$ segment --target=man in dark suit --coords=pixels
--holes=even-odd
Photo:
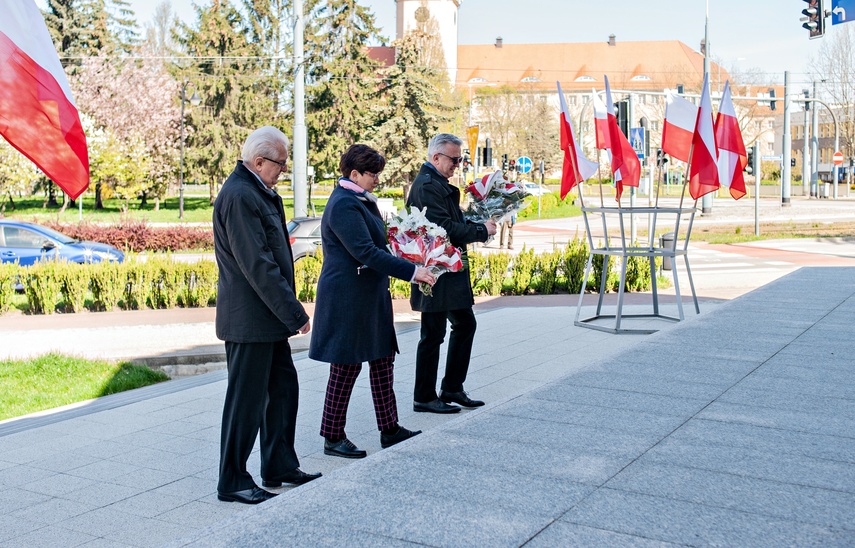
[[[474,299],[468,270],[453,273],[448,272],[439,277],[430,296],[423,295],[415,284],[411,292],[411,307],[421,313],[421,330],[416,359],[416,375],[414,393],[414,412],[449,413],[459,412],[460,408],[449,403],[455,403],[467,407],[479,407],[485,403],[470,398],[462,387],[467,375],[476,325],[473,309]],[[462,140],[452,134],[439,134],[429,142],[428,159],[415,179],[407,201],[407,206],[426,209],[427,219],[445,229],[452,244],[465,251],[467,245],[476,242],[484,242],[496,232],[496,225],[492,220],[482,224],[466,222],[460,208],[460,190],[449,182],[462,158],[461,152]],[[445,339],[447,321],[451,324],[445,372],[437,398],[436,386],[441,345]]]
[[[225,182],[215,202],[213,217],[215,254],[219,269],[216,326],[217,337],[225,341],[228,372],[228,385],[223,409],[218,500],[256,505],[277,495],[258,487],[245,467],[260,429],[261,474],[264,487],[279,487],[283,483],[302,484],[322,476],[301,471],[294,446],[299,387],[288,339],[292,335],[309,333],[309,317],[295,295],[293,262],[282,201],[274,188],[288,158],[288,139],[280,130],[267,125],[252,132],[243,146],[242,159]]]

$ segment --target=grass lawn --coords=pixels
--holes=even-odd
[[[120,363],[50,354],[35,358],[22,360],[0,360],[0,420],[6,419],[120,392],[169,380],[165,374],[145,367],[124,362]]]
[[[124,219],[143,220],[152,223],[179,223],[179,197],[170,197],[161,201],[156,212],[154,200],[149,200],[145,206],[141,206],[139,200],[131,201],[127,212],[123,212],[124,202],[117,199],[103,200],[104,209],[94,210],[94,196],[84,195],[83,200],[83,210],[82,217],[84,221],[100,223],[118,223]],[[78,207],[69,207],[64,210],[59,206],[44,206],[44,199],[40,197],[15,198],[13,208],[7,200],[1,214],[11,218],[37,222],[44,219],[56,220],[67,223],[76,223],[81,219]],[[207,196],[191,195],[184,198],[184,223],[211,223],[213,209]],[[327,200],[327,196],[312,198],[317,214],[322,213]],[[286,215],[289,219],[293,217],[293,197],[289,195],[284,200]]]

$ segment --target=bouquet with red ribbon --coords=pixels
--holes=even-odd
[[[387,231],[390,252],[395,256],[402,258],[412,263],[428,268],[437,277],[446,272],[456,272],[464,268],[461,253],[459,249],[450,244],[445,230],[426,218],[426,209],[413,208],[408,212],[404,210],[389,219]],[[429,296],[433,294],[430,286],[425,283],[419,283],[419,288],[422,293]]]
[[[483,223],[490,220],[500,223],[506,221],[514,214],[528,205],[525,199],[530,196],[521,182],[513,182],[506,179],[501,171],[497,171],[469,184],[464,191],[472,197],[470,203],[464,214],[469,221],[477,223]]]

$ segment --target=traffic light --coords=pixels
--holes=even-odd
[[[509,162],[509,170],[511,171],[515,171],[516,169],[516,163],[515,159],[511,159]]]
[[[796,158],[791,158],[790,162],[791,166],[792,167],[796,167]]]
[[[754,150],[755,149],[751,148],[747,150],[747,156],[748,162],[743,171],[749,175],[753,175],[754,165]]]
[[[809,5],[801,11],[805,17],[801,18],[802,21],[805,21],[802,26],[809,31],[809,38],[812,39],[822,37],[825,31],[825,14],[823,4],[823,0],[802,0]]]
[[[770,105],[769,103],[770,109],[772,111],[776,110],[776,90],[773,88],[769,88],[768,91],[770,99]]]
[[[661,149],[657,149],[656,158],[656,162],[659,167],[665,166],[663,165],[668,162],[668,159],[663,150],[660,148]]]
[[[469,171],[470,163],[470,152],[467,148],[463,152],[462,169],[464,173],[468,172]]]
[[[508,155],[503,153],[502,158],[502,171],[508,171],[509,164],[508,161]]]
[[[630,135],[629,129],[628,110],[628,101],[624,100],[625,101],[619,101],[614,104],[616,119],[619,127],[626,137]]]

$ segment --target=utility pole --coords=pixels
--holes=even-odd
[[[818,134],[819,114],[817,108],[812,108],[812,115],[811,160],[811,195],[816,198],[820,198],[818,175]],[[812,97],[816,99],[816,81],[813,84],[813,93]]]
[[[293,150],[292,187],[294,194],[294,217],[304,217],[308,215],[307,200],[307,132],[305,122],[305,94],[304,89],[305,81],[304,46],[304,5],[303,0],[294,0],[293,6],[294,12],[294,63],[295,67],[294,90],[294,107]]]
[[[790,187],[791,183],[791,164],[790,160],[792,156],[791,147],[791,102],[789,92],[789,71],[784,71],[784,114],[782,142],[782,151],[783,161],[781,194],[782,206],[790,206],[790,201],[791,191]]]

